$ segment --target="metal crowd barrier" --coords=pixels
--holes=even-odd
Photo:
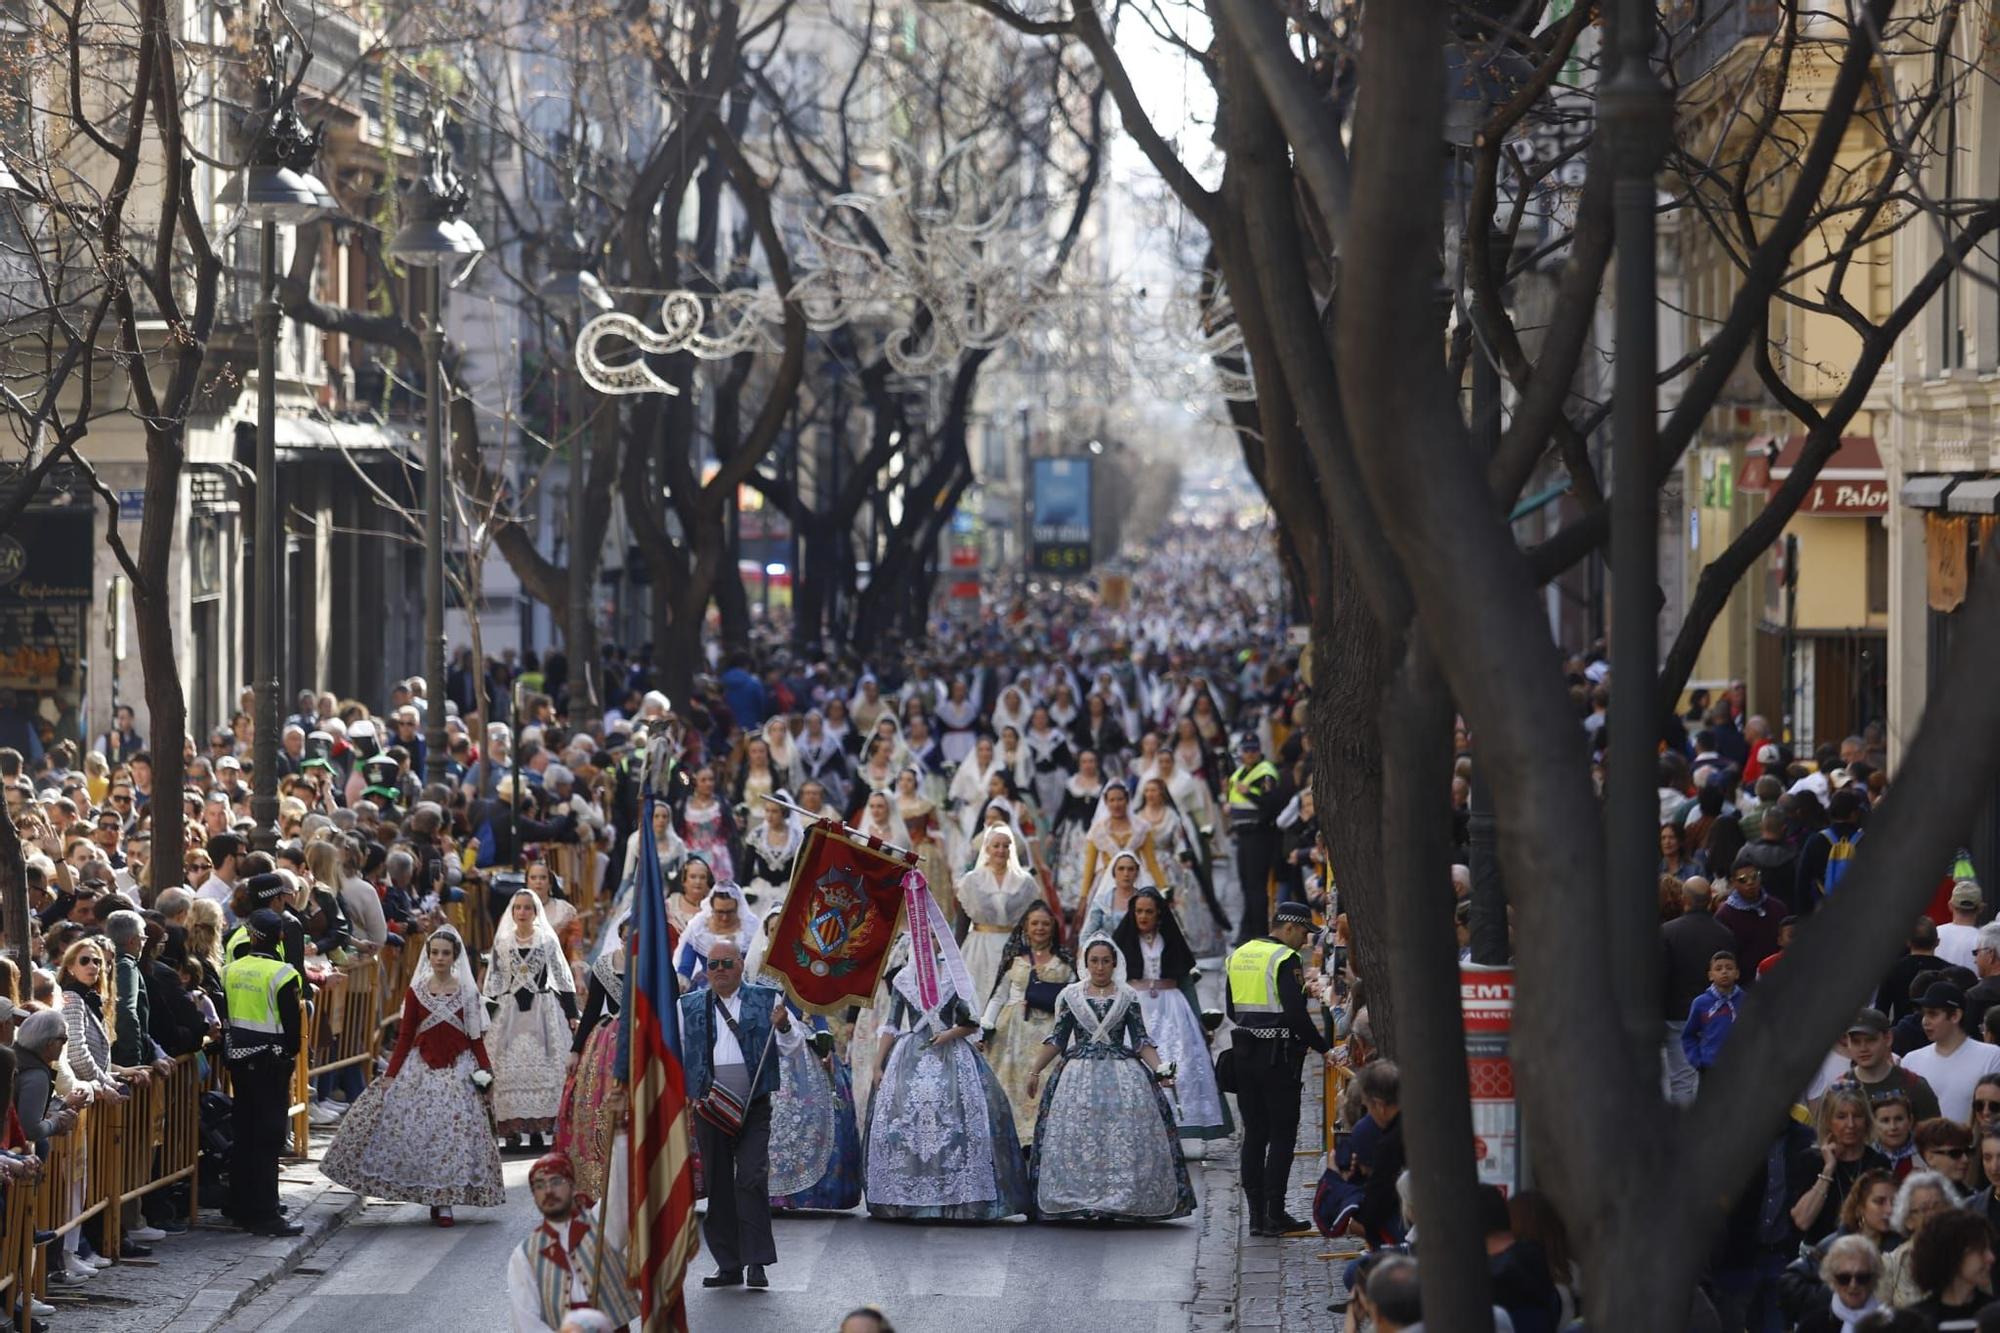
[[[190,1182],[188,1221],[192,1227],[198,1216],[198,1165],[200,1145],[200,1102],[203,1091],[202,1069],[196,1055],[178,1056],[171,1072],[164,1078],[156,1077],[126,1103],[107,1108],[117,1123],[123,1151],[118,1202],[122,1204],[183,1180]]]
[[[199,1058],[192,1054],[179,1057],[170,1073],[132,1090],[126,1102],[95,1102],[84,1107],[70,1132],[51,1138],[40,1178],[7,1182],[0,1214],[0,1299],[6,1323],[27,1328],[26,1295],[46,1293],[47,1273],[42,1257],[62,1246],[59,1238],[40,1250],[33,1242],[38,1231],[64,1237],[94,1218],[100,1219],[100,1250],[115,1256],[122,1246],[122,1205],[185,1180],[189,1187],[189,1225],[198,1220],[200,1101],[205,1088]]]
[[[312,992],[302,1020],[301,1044],[292,1072],[289,1115],[293,1139],[293,1161],[307,1157],[314,1080],[322,1074],[357,1064],[364,1066],[364,1078],[372,1076],[372,1062],[380,1040],[382,997],[380,975],[391,970],[372,957],[351,967],[336,970],[325,983]],[[323,1045],[328,1048],[326,1059],[319,1059]]]
[[[564,886],[564,891],[583,924],[586,939],[595,937],[605,905],[599,903],[598,864],[598,849],[594,843],[555,844],[546,849],[551,869]]]
[[[4,1187],[4,1208],[0,1208],[0,1301],[5,1301],[4,1309],[11,1312],[10,1325],[25,1330],[28,1316],[26,1296],[33,1284],[33,1277],[36,1188],[27,1182],[12,1182]]]

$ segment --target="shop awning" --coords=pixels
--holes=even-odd
[[[400,436],[385,425],[372,421],[347,421],[288,413],[278,415],[275,422],[274,444],[289,459],[327,451],[379,455],[401,452],[407,433]]]
[[[1798,513],[1840,516],[1886,515],[1888,504],[1886,476],[1873,436],[1848,436],[1841,439],[1835,451],[1820,470],[1799,507]],[[1774,486],[1788,479],[1805,447],[1807,436],[1796,434],[1788,437],[1768,471]]]
[[[2000,477],[1976,477],[1959,481],[1947,498],[1946,507],[1949,512],[1988,515],[2000,513]]]
[[[1926,474],[1911,476],[1905,479],[1900,490],[1899,499],[1902,506],[1915,509],[1934,510],[1943,508],[1947,494],[1963,479],[1959,474]]]

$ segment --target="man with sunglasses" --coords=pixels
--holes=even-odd
[[[1978,928],[1971,953],[1971,966],[1980,980],[1967,989],[1964,1013],[1964,1024],[1970,1034],[1980,1036],[1986,1012],[2000,1001],[2000,920]]]
[[[680,1000],[687,1095],[697,1105],[694,1125],[709,1192],[709,1208],[703,1223],[703,1240],[718,1265],[715,1273],[701,1280],[704,1288],[742,1285],[747,1265],[749,1287],[768,1287],[764,1266],[776,1262],[769,1203],[770,1098],[781,1082],[779,1053],[797,1050],[805,1041],[803,1026],[794,1022],[777,988],[743,981],[741,955],[733,940],[721,939],[712,944],[706,967],[707,987],[684,995]],[[734,1133],[704,1114],[699,1105],[716,1088],[726,1089],[743,1111]]]
[[[1756,977],[1758,965],[1778,950],[1778,938],[1785,912],[1781,906],[1762,891],[1761,868],[1745,848],[1736,857],[1730,871],[1728,896],[1715,918],[1735,936],[1738,963],[1746,977]]]
[[[124,863],[122,844],[125,821],[114,808],[107,808],[99,811],[94,820],[93,840],[114,869],[121,867]]]

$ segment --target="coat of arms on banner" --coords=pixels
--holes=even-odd
[[[796,962],[817,977],[844,977],[879,948],[880,941],[894,921],[886,922],[871,902],[861,875],[849,867],[837,866],[828,868],[809,889],[804,926],[793,948]]]
[[[871,1002],[901,921],[904,900],[899,881],[909,868],[908,853],[881,846],[835,824],[817,823],[810,827],[794,863],[792,882],[772,934],[765,964],[766,977],[781,982],[796,1005],[806,1012],[830,1014]]]

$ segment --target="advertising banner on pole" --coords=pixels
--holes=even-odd
[[[1090,571],[1092,542],[1092,466],[1089,457],[1033,458],[1029,543],[1031,567],[1035,572],[1064,575],[1080,575]]]
[[[1515,984],[1512,966],[1485,966],[1461,964],[1461,1002],[1465,1029],[1477,1175],[1481,1183],[1495,1185],[1510,1196],[1521,1188],[1518,1114],[1509,1049]]]

